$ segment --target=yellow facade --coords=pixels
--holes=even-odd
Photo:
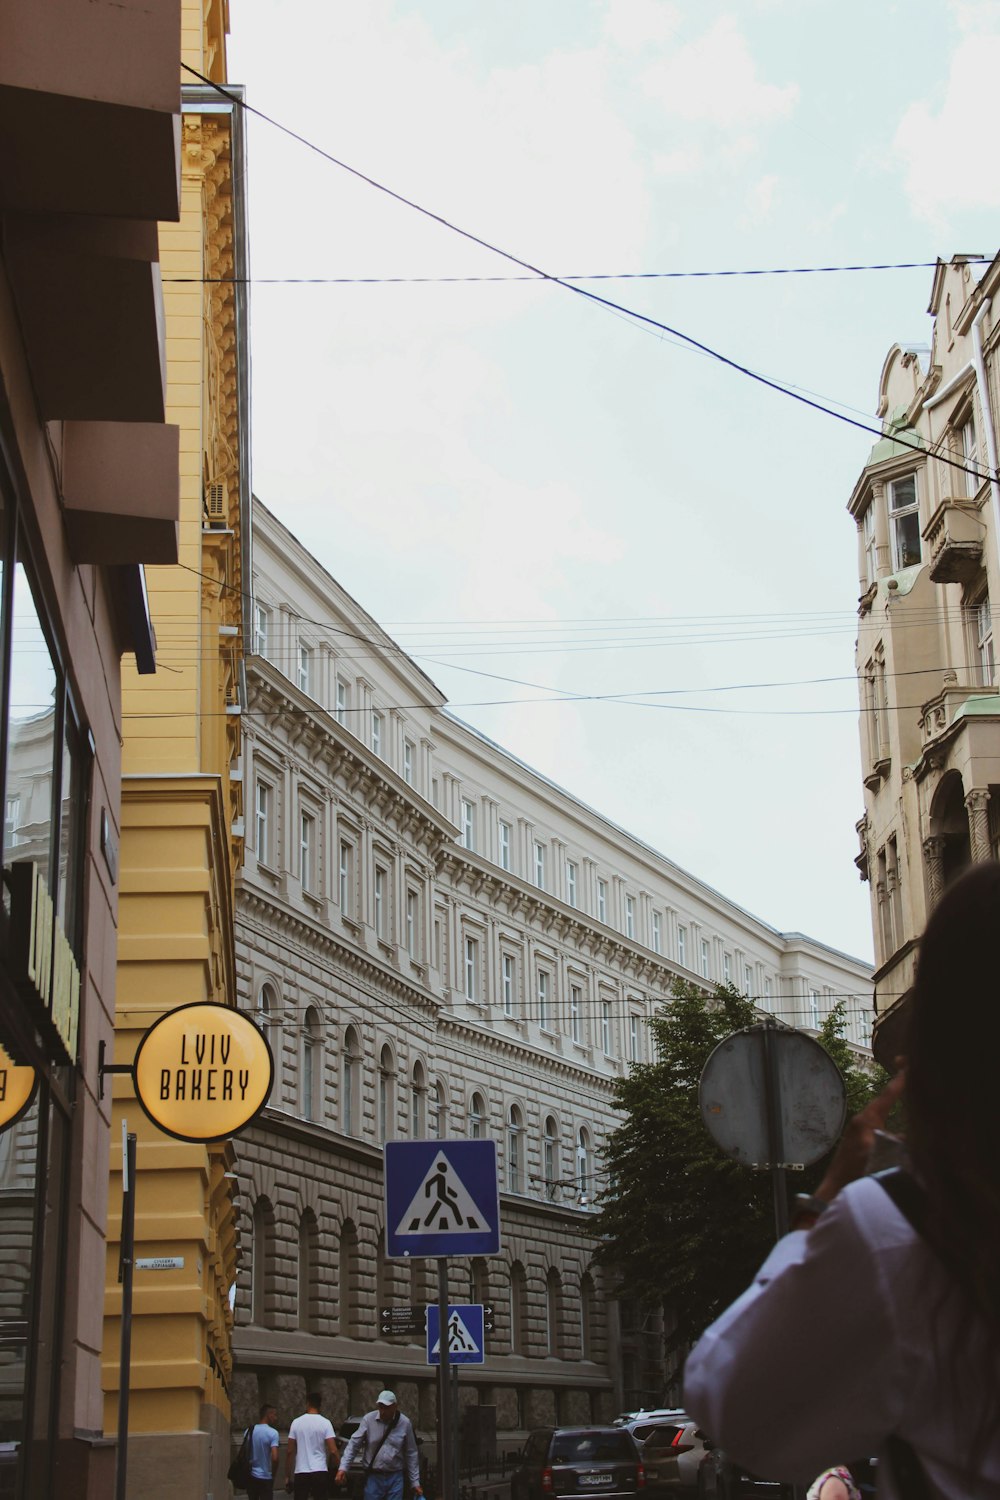
[[[115,1063],[131,1063],[142,1035],[165,1011],[200,1000],[235,1005],[233,888],[243,843],[239,671],[246,622],[244,568],[250,541],[243,517],[248,500],[244,333],[233,278],[242,228],[240,173],[232,165],[243,124],[234,107],[183,72],[182,207],[180,223],[159,226],[167,337],[168,421],[180,425],[180,545],[178,566],[146,570],[157,648],[156,676],[141,677],[123,664],[123,778]],[[144,1116],[127,1077],[115,1079],[112,1140],[120,1140],[122,1119],[137,1136],[136,1257],[181,1257],[181,1268],[135,1272],[130,1391],[128,1494],[146,1497],[224,1495],[230,1454],[231,1288],[237,1270],[230,1145],[192,1145],[166,1136]],[[117,1420],[121,1299],[118,1277],[122,1153],[113,1147],[107,1251],[104,1353],[105,1431],[114,1432]],[[225,80],[225,0],[183,0],[182,60],[208,78]]]

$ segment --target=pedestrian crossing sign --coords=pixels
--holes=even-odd
[[[449,1363],[454,1364],[484,1364],[484,1309],[482,1304],[450,1305],[448,1311],[448,1339]],[[427,1326],[427,1360],[430,1365],[440,1364],[440,1307],[436,1304],[429,1304]]]
[[[499,1253],[499,1198],[495,1142],[488,1140],[396,1141],[385,1145],[386,1255],[393,1258],[487,1255]]]

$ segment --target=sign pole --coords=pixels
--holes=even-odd
[[[136,1134],[127,1132],[127,1125],[123,1121],[123,1191],[119,1270],[118,1279],[122,1287],[118,1421],[114,1500],[125,1500],[126,1487],[133,1287],[136,1159]]]
[[[452,1426],[450,1392],[448,1260],[446,1256],[437,1259],[438,1273],[439,1340],[438,1449],[439,1488],[443,1500],[457,1500],[453,1463],[454,1433]]]

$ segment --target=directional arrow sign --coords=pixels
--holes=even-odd
[[[499,1199],[495,1141],[486,1140],[434,1141],[388,1141],[384,1153],[385,1167],[386,1255],[390,1258],[468,1256],[499,1254]]]
[[[455,1364],[484,1364],[484,1307],[480,1304],[450,1305],[448,1310],[449,1350],[449,1362]],[[427,1311],[427,1359],[429,1364],[436,1365],[440,1363],[440,1310],[437,1304],[429,1304]]]
[[[495,1332],[494,1307],[492,1304],[483,1304],[484,1333],[491,1333]]]
[[[408,1336],[409,1335],[424,1334],[426,1323],[426,1305],[411,1305],[384,1306],[379,1309],[380,1332],[384,1335]]]

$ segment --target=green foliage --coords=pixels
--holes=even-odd
[[[696,985],[676,980],[670,1000],[650,1025],[656,1061],[633,1065],[627,1078],[617,1081],[613,1102],[626,1118],[605,1143],[604,1161],[612,1187],[604,1195],[592,1229],[602,1239],[595,1258],[617,1274],[629,1297],[669,1308],[672,1331],[667,1342],[674,1349],[691,1343],[724,1307],[747,1286],[774,1237],[770,1180],[725,1158],[703,1126],[698,1105],[698,1084],[705,1061],[720,1040],[757,1020],[753,1004],[729,985],[707,995]]]
[[[729,985],[708,994],[692,983],[675,981],[670,1000],[650,1023],[655,1061],[632,1065],[628,1076],[615,1084],[614,1102],[625,1118],[605,1143],[604,1162],[609,1184],[591,1228],[601,1241],[595,1258],[617,1275],[624,1295],[668,1310],[669,1349],[687,1347],[749,1284],[775,1238],[770,1174],[754,1172],[726,1158],[705,1129],[698,1106],[698,1085],[704,1064],[714,1047],[732,1033],[759,1020],[752,1002]],[[845,1039],[846,1011],[843,1003],[836,1005],[818,1037],[844,1076],[849,1117],[885,1085],[885,1073],[860,1066]],[[824,1161],[789,1184],[792,1191],[816,1187],[825,1166]]]

